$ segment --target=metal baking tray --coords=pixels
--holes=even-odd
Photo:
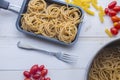
[[[33,33],[34,32],[29,32],[25,30],[24,31],[21,27],[21,22],[22,14],[23,14],[27,11],[27,7],[30,0],[24,0],[20,10],[18,13],[18,17],[16,23],[16,27],[19,31],[28,35],[34,36],[39,38],[42,39],[53,42],[58,44],[67,45],[72,45],[76,43],[78,39],[81,27],[82,27],[82,24],[84,16],[84,12],[80,7],[69,4],[67,5],[70,6],[75,7],[79,9],[81,13],[81,17],[80,15],[81,19],[81,21],[78,26],[78,28],[77,26],[78,30],[75,38],[71,43],[66,43],[54,38],[46,37],[42,35]],[[0,3],[0,8],[6,9],[16,12],[15,10],[11,9],[9,2],[7,2],[3,0],[1,0]],[[62,5],[66,5],[67,3],[55,0],[44,0],[47,2],[45,3],[51,4],[55,3],[56,4]],[[12,7],[14,7],[13,5]]]

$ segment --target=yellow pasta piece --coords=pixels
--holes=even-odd
[[[92,2],[92,6],[97,10],[100,8],[97,6],[97,2],[94,0],[90,1]]]
[[[84,10],[89,14],[93,16],[94,14],[94,12],[90,10],[89,9],[84,7]]]
[[[104,17],[105,13],[104,10],[101,5],[100,7],[99,5],[99,10],[103,15]]]
[[[104,18],[102,13],[100,12],[98,13],[100,21],[103,23],[104,22]]]
[[[108,28],[106,28],[105,31],[108,36],[111,37],[113,36],[111,32],[110,32]]]
[[[68,0],[64,0],[68,3],[72,2],[69,0]]]
[[[75,2],[77,1],[72,1],[71,3],[81,7],[82,9],[82,7],[81,3]]]
[[[77,5],[76,4],[78,5],[81,4],[79,1],[74,0],[70,1],[74,3],[73,4]]]
[[[96,0],[92,1],[96,4],[98,4],[98,1]]]
[[[85,8],[90,8],[90,4],[84,2],[83,4],[82,2],[82,6],[87,7]]]
[[[89,8],[90,6],[90,4],[89,4],[83,0],[72,0],[72,3],[76,5],[76,4],[79,5],[81,6],[79,7],[85,7]]]
[[[91,3],[91,0],[81,0],[87,3]]]
[[[78,0],[71,0],[76,3],[80,3],[80,5],[82,1]]]
[[[105,14],[103,9],[101,5],[99,8],[99,13],[98,13],[100,21],[103,23],[104,21],[104,16]]]

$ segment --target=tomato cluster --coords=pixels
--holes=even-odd
[[[48,70],[46,69],[44,65],[39,66],[36,64],[37,65],[33,65],[30,69],[30,71],[24,71],[23,74],[25,78],[24,80],[52,80],[48,77],[46,77],[46,76],[48,72]]]
[[[117,6],[117,2],[115,1],[111,1],[113,2],[109,3],[107,8],[104,9],[106,10],[104,10],[106,15],[109,15],[110,16],[113,23],[113,27],[111,27],[110,31],[113,35],[117,35],[120,29],[120,17],[117,16],[117,15],[120,11],[120,6]]]

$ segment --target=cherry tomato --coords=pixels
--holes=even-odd
[[[115,11],[111,10],[109,12],[109,16],[115,16],[117,13]]]
[[[26,78],[23,80],[33,80],[30,78]]]
[[[41,65],[39,68],[40,72],[41,71],[46,67],[43,65]]]
[[[113,9],[114,11],[119,12],[120,10],[120,6],[115,6]]]
[[[45,76],[48,72],[48,70],[47,69],[43,69],[41,72],[41,76]]]
[[[46,78],[44,79],[46,80],[50,80],[52,79],[48,77]]]
[[[120,10],[120,6],[115,6],[113,9],[114,11],[119,12]]]
[[[30,72],[26,71],[24,71],[23,74],[26,78],[30,78],[31,76]]]
[[[40,74],[38,73],[37,73],[32,76],[34,80],[35,79],[39,79],[40,78]]]
[[[117,22],[120,21],[120,18],[117,16],[112,16],[111,19],[113,22]]]
[[[106,7],[104,11],[106,15],[109,13],[109,9],[107,8]]]
[[[114,22],[113,24],[115,27],[118,23],[119,22]]]
[[[120,22],[117,22],[115,26],[114,27],[119,30],[120,30]]]
[[[45,80],[45,77],[41,77],[41,79],[39,80]]]
[[[110,30],[113,35],[117,35],[118,33],[118,29],[117,29],[114,27],[113,26]]]
[[[35,74],[38,70],[38,65],[33,65],[30,70],[30,72],[31,74]]]
[[[108,8],[111,9],[112,9],[116,6],[117,2],[116,1],[112,1],[112,2],[108,4]]]

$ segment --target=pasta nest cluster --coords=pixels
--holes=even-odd
[[[120,80],[120,48],[114,47],[109,47],[111,48],[107,48],[103,49],[95,59],[92,64],[89,74],[89,80]]]
[[[78,29],[78,24],[80,23],[81,19],[81,13],[79,9],[75,7],[64,6],[56,4],[48,4],[43,0],[30,0],[30,2],[28,4],[27,12],[23,14],[21,21],[21,25],[23,29],[33,33],[42,35],[48,37],[57,39],[66,43],[70,43],[75,39]]]

